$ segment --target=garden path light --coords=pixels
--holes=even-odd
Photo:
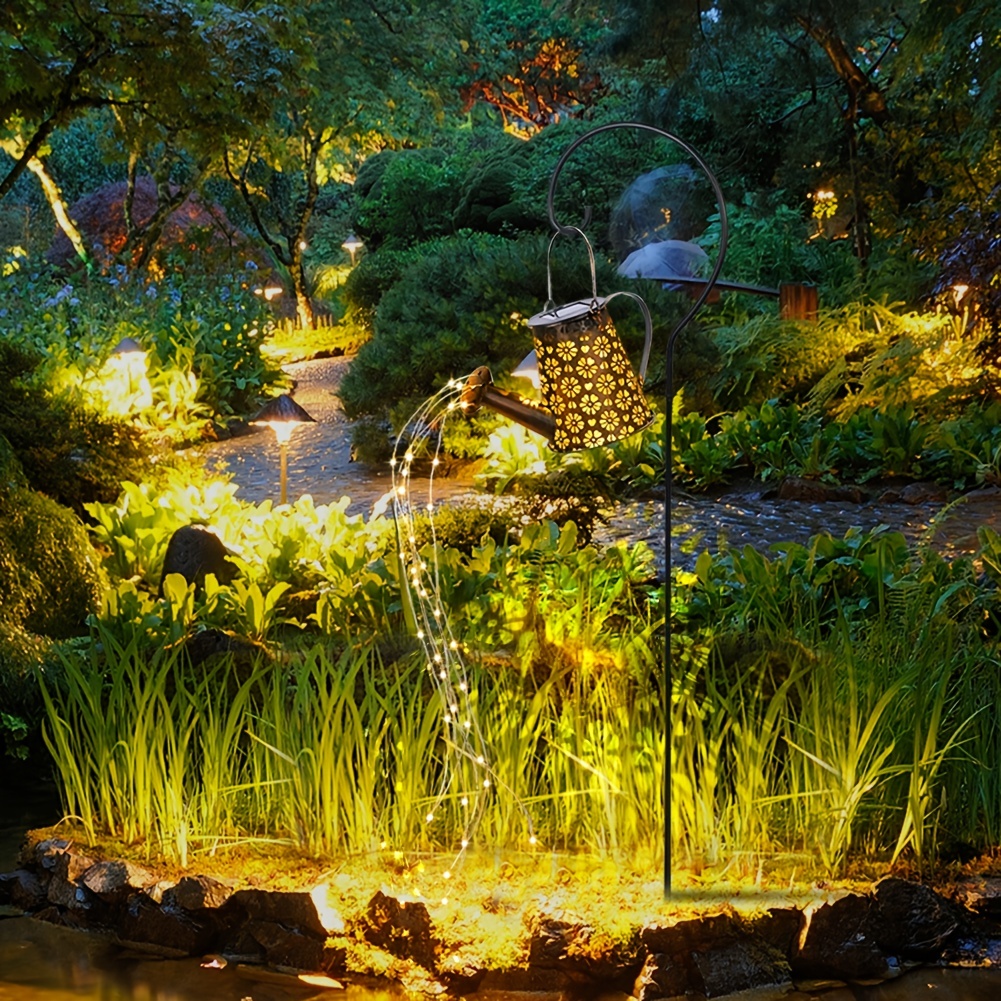
[[[300,405],[287,394],[282,394],[266,403],[250,421],[251,425],[262,425],[270,427],[274,432],[279,445],[280,461],[280,504],[287,503],[287,448],[292,435],[298,426],[307,423],[315,423],[315,419]]]
[[[728,233],[724,195],[716,177],[696,150],[678,137],[660,128],[636,122],[617,122],[594,128],[570,144],[560,157],[550,179],[547,202],[548,216],[554,231],[547,256],[548,300],[543,310],[529,320],[534,339],[542,396],[541,406],[493,386],[489,371],[483,366],[473,373],[463,390],[460,404],[464,413],[471,414],[484,405],[545,436],[555,450],[563,452],[610,444],[640,431],[653,420],[642,390],[652,339],[652,324],[646,304],[634,293],[620,292],[606,298],[597,296],[593,252],[581,229],[560,224],[555,218],[554,201],[558,175],[571,154],[587,139],[612,129],[629,128],[648,132],[677,144],[694,159],[712,184],[721,220],[718,257],[707,279],[697,279],[701,287],[691,306],[669,335],[666,348],[666,444],[665,575],[667,603],[664,679],[666,732],[663,789],[664,825],[664,896],[671,893],[672,671],[670,619],[672,499],[671,443],[672,439],[673,354],[676,338],[709,297],[719,278],[726,251]],[[549,260],[554,240],[559,236],[583,236],[591,260],[592,296],[556,308],[552,299]],[[646,340],[639,373],[634,374],[605,307],[615,295],[625,295],[640,303],[646,326]],[[583,217],[585,227],[591,217],[589,208]]]
[[[364,244],[352,231],[341,245],[343,249],[347,250],[350,254],[351,264],[352,268],[355,264],[355,257],[358,250],[364,248]]]
[[[152,405],[152,391],[147,375],[147,352],[139,342],[131,337],[125,337],[114,347],[106,364],[109,377],[106,391],[110,399],[109,410],[113,413],[124,415],[143,410]]]

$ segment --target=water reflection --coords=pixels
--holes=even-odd
[[[196,959],[173,960],[157,959],[129,951],[97,937],[26,918],[0,919],[0,1001],[317,1001],[336,997],[345,1001],[400,1001],[409,995],[397,989],[378,990],[351,984],[343,991],[320,990],[297,982],[292,977],[230,963],[225,969],[203,969]],[[822,985],[796,991],[767,989],[731,996],[742,1001],[910,1001],[925,998],[936,1001],[994,1001],[1001,996],[1001,971],[919,969],[888,983],[865,987]],[[470,1001],[512,1001],[517,996],[493,992],[472,997]]]
[[[287,975],[231,964],[224,969],[203,969],[196,959],[172,960],[158,959],[128,951],[90,934],[55,927],[30,918],[0,919],[0,1001],[309,1001],[334,997],[348,1001],[400,1001],[405,996],[398,990],[375,990],[349,985],[345,991],[318,990]]]

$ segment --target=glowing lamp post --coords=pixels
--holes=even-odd
[[[652,323],[646,304],[633,292],[618,292],[606,298],[597,296],[593,252],[580,228],[558,224],[553,210],[557,178],[571,153],[583,142],[599,133],[618,128],[637,128],[677,143],[695,160],[711,182],[720,213],[720,250],[710,277],[698,280],[702,290],[668,337],[666,349],[666,438],[665,585],[667,592],[665,663],[665,738],[663,795],[664,817],[664,896],[671,893],[672,732],[671,579],[671,551],[673,350],[678,335],[712,293],[720,274],[727,246],[727,225],[723,192],[714,174],[695,150],[677,136],[655,127],[635,122],[617,122],[595,128],[573,142],[562,155],[551,176],[548,193],[548,215],[555,233],[548,250],[559,235],[576,235],[584,238],[591,264],[592,296],[558,307],[552,301],[550,279],[546,307],[529,320],[535,344],[535,366],[529,355],[517,373],[531,379],[536,369],[542,396],[541,405],[494,387],[487,367],[477,368],[462,391],[460,407],[469,416],[485,405],[547,438],[555,451],[566,452],[611,444],[644,429],[653,419],[642,390],[651,347]],[[639,374],[634,374],[606,309],[607,302],[621,294],[639,302],[646,324],[646,340]]]
[[[279,446],[280,466],[280,498],[279,503],[283,505],[287,503],[287,458],[288,444],[296,427],[308,423],[315,423],[315,419],[286,393],[269,401],[250,421],[250,425],[270,427],[273,431]]]
[[[114,347],[106,364],[108,375],[107,391],[109,398],[109,411],[125,416],[135,410],[142,410],[152,405],[152,392],[147,376],[147,353],[140,343],[131,337],[125,337]]]
[[[351,261],[351,266],[355,266],[355,256],[357,251],[363,248],[364,244],[354,233],[350,233],[346,239],[342,244],[341,247],[349,252]]]

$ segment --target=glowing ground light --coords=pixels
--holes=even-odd
[[[472,764],[479,775],[472,788],[460,790],[458,800],[462,815],[462,834],[453,863],[443,874],[443,880],[448,881],[469,844],[494,786],[513,796],[491,768],[489,751],[478,724],[474,692],[458,639],[453,634],[441,600],[433,499],[434,477],[440,463],[441,436],[448,418],[459,409],[459,398],[467,378],[454,380],[423,404],[411,417],[406,427],[418,431],[406,446],[398,437],[391,460],[393,513],[396,524],[401,586],[404,602],[412,611],[411,629],[422,647],[427,670],[442,705],[443,736],[449,753],[440,787],[425,818],[431,824],[438,810],[453,792],[451,787],[462,780],[462,763]],[[414,497],[411,471],[416,452],[425,443],[432,454],[426,497]],[[429,565],[418,545],[414,513],[427,513],[431,537],[429,550],[435,554]],[[530,845],[537,845],[530,818],[521,803],[517,803],[528,824]]]

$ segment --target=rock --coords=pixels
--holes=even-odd
[[[801,911],[791,907],[784,908],[772,908],[764,915],[753,918],[750,923],[753,932],[782,956],[787,958],[792,955],[801,926]]]
[[[233,886],[209,876],[183,876],[179,882],[163,892],[162,899],[164,905],[194,912],[222,907],[234,892]]]
[[[35,874],[26,870],[20,869],[12,872],[0,875],[0,904],[8,904],[23,911],[28,912],[39,910],[46,904],[47,898],[45,889]]]
[[[830,978],[851,981],[885,978],[889,972],[887,960],[875,940],[874,915],[874,901],[868,896],[850,894],[833,901],[804,911],[805,924],[798,945],[792,957],[792,970],[796,975],[811,978]]]
[[[56,864],[56,860],[69,850],[71,844],[68,840],[52,838],[41,841],[36,844],[34,850],[34,860],[43,870],[52,870]]]
[[[888,876],[875,886],[875,940],[886,953],[914,959],[931,959],[939,955],[944,947],[960,926],[960,914],[957,908],[925,885]]]
[[[254,889],[237,890],[229,897],[223,910],[228,913],[241,908],[249,919],[276,923],[324,941],[328,935],[320,919],[311,895],[305,892],[272,892]]]
[[[710,998],[766,985],[786,983],[790,980],[788,953],[775,942],[787,936],[791,940],[790,923],[785,915],[778,913],[772,919],[759,919],[758,923],[744,921],[736,915],[724,913],[676,923],[670,926],[653,926],[642,929],[640,937],[649,954],[636,984],[644,1001],[695,991]]]
[[[145,870],[126,861],[102,861],[94,864],[81,875],[78,882],[107,903],[124,899],[132,892],[154,884],[156,878]]]
[[[324,953],[323,943],[314,937],[291,930],[276,922],[254,920],[247,924],[246,931],[264,950],[267,963],[273,966],[281,966],[308,971],[319,970],[323,967]]]
[[[70,850],[65,850],[52,856],[51,874],[46,891],[47,899],[53,904],[70,909],[79,909],[87,906],[87,892],[80,880],[84,873],[96,864],[96,860],[85,855],[77,855]]]
[[[693,953],[693,960],[701,981],[701,992],[708,998],[718,997],[757,987],[787,983],[791,979],[789,963],[785,956],[770,948],[763,941],[752,937],[717,943],[705,950]]]
[[[530,922],[529,969],[552,969],[564,975],[569,983],[600,983],[606,988],[621,981],[628,987],[634,983],[641,961],[638,950],[621,947],[616,950],[593,945],[595,929],[582,922],[569,921],[542,914]]]
[[[858,486],[843,486],[828,484],[815,480],[798,477],[786,477],[779,486],[777,493],[778,499],[812,503],[823,502],[846,502],[860,504],[866,500],[866,493]]]
[[[377,891],[369,902],[364,930],[365,939],[399,958],[411,960],[427,970],[436,971],[438,942],[433,933],[430,916],[425,905],[418,902],[407,902],[401,905],[397,899]]]
[[[213,937],[213,931],[184,912],[158,906],[142,894],[136,894],[128,900],[121,922],[116,930],[124,943],[136,946],[155,946],[159,954],[179,956],[201,955],[208,951]]]
[[[162,598],[164,580],[170,573],[178,573],[188,582],[202,587],[206,573],[213,573],[220,583],[229,583],[237,574],[237,568],[228,561],[229,552],[219,538],[213,532],[196,525],[187,525],[177,529],[170,538],[164,559],[158,593]]]

